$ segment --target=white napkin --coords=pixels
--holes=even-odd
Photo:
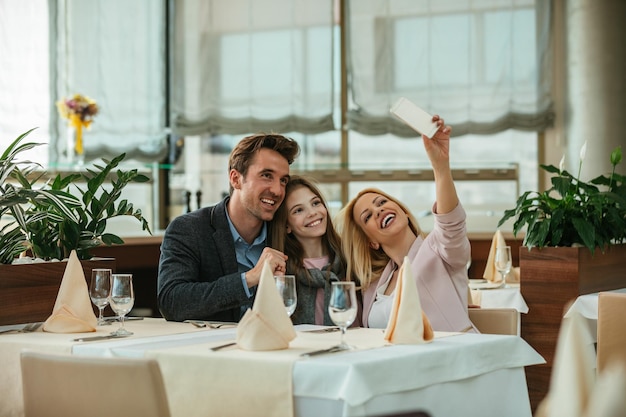
[[[391,343],[396,344],[420,344],[431,341],[434,336],[433,331],[428,319],[422,310],[417,287],[411,271],[410,262],[406,256],[400,269],[395,291],[395,295],[389,321],[386,329],[384,338]]]
[[[563,319],[559,333],[550,383],[549,391],[546,397],[539,407],[540,412],[536,416],[559,417],[577,417],[582,416],[587,407],[593,389],[595,378],[594,368],[595,364],[595,351],[585,327],[584,319],[580,313],[576,312],[568,318]]]
[[[66,266],[52,314],[46,321],[43,326],[43,330],[47,332],[60,333],[71,333],[96,332],[97,319],[94,313],[91,302],[88,288],[81,263],[75,251],[72,251]]]
[[[492,239],[492,243],[490,248],[486,265],[483,276],[486,280],[493,282],[502,282],[501,274],[498,271],[495,264],[495,260],[496,248],[507,246],[506,242],[501,231],[497,230]],[[519,282],[519,268],[511,268],[511,271],[507,274],[506,279],[507,283]]]
[[[290,341],[297,337],[292,323],[287,313],[283,301],[276,287],[272,272],[267,262],[264,263],[253,307],[246,312],[240,321],[237,328],[237,345],[244,350],[257,351],[288,349]]]

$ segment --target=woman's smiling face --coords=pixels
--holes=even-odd
[[[354,220],[371,240],[382,244],[389,240],[389,236],[395,236],[400,230],[404,230],[407,227],[408,221],[406,214],[399,205],[381,194],[373,193],[366,193],[359,197],[354,206],[352,215]]]

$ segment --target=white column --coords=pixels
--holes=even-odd
[[[581,179],[587,180],[610,171],[610,153],[616,146],[621,145],[626,157],[626,0],[566,0],[567,75],[568,96],[565,114],[567,148],[566,167],[575,176],[578,172],[579,151],[584,141],[588,143],[586,156],[582,170]],[[626,174],[626,160],[618,168],[619,173]]]

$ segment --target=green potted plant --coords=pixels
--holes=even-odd
[[[131,182],[146,182],[150,179],[135,169],[124,171],[117,168],[126,155],[122,154],[110,161],[102,159],[104,164],[96,164],[82,173],[75,173],[63,176],[59,173],[52,182],[43,186],[38,185],[45,173],[41,172],[35,173],[36,164],[15,161],[19,154],[39,144],[33,143],[20,143],[33,130],[30,130],[16,139],[2,155],[0,162],[0,184],[1,190],[0,213],[14,220],[1,229],[0,244],[6,255],[0,259],[3,263],[9,263],[17,253],[30,250],[33,257],[48,260],[65,258],[75,249],[80,260],[91,258],[89,250],[98,246],[124,243],[120,237],[106,231],[107,220],[120,216],[132,216],[140,222],[143,230],[151,231],[140,209],[135,209],[132,203],[125,200],[118,201],[124,188]],[[105,185],[110,178],[110,184]]]
[[[0,252],[0,324],[22,323],[45,320],[52,310],[65,267],[65,262],[44,262],[51,260],[63,260],[75,249],[81,261],[86,278],[90,278],[92,268],[115,268],[115,259],[91,259],[90,249],[103,245],[120,244],[124,242],[119,236],[107,232],[107,220],[120,216],[132,216],[140,222],[143,229],[151,233],[147,222],[139,209],[134,209],[133,204],[121,198],[121,193],[125,186],[132,182],[144,182],[149,180],[135,169],[123,171],[118,166],[126,155],[122,154],[110,161],[105,160],[82,173],[75,173],[64,176],[60,174],[48,182],[43,180],[48,176],[35,163],[18,159],[24,152],[41,144],[24,141],[31,130],[16,138],[0,156]],[[27,251],[32,254],[34,262],[19,265],[13,264],[17,256]]]
[[[626,268],[626,178],[614,171],[622,159],[622,152],[620,147],[613,150],[610,156],[612,169],[609,175],[601,175],[587,182],[579,180],[585,155],[586,145],[581,148],[577,177],[563,169],[563,158],[558,168],[552,165],[541,165],[542,169],[555,175],[551,178],[552,187],[544,192],[524,192],[518,199],[515,207],[506,211],[497,226],[514,217],[513,232],[515,236],[525,229],[523,245],[519,250],[520,282],[521,293],[529,308],[528,314],[522,315],[521,336],[546,359],[547,364],[530,367],[526,371],[526,376],[534,391],[529,393],[532,398],[541,399],[548,389],[553,358],[562,317],[568,304],[581,295],[626,287],[626,277],[623,272]]]
[[[33,175],[38,165],[26,160],[17,159],[23,153],[41,144],[31,142],[21,143],[34,129],[31,129],[14,140],[0,156],[0,220],[4,220],[0,225],[0,264],[10,263],[17,256],[25,250],[26,244],[26,234],[23,232],[29,228],[31,222],[46,218],[51,214],[47,211],[38,211],[31,208],[27,216],[25,206],[30,202],[47,201],[48,205],[55,208],[55,211],[69,218],[74,218],[73,210],[75,199],[63,193],[59,193],[53,190],[38,189],[34,187],[40,176]]]
[[[622,160],[621,147],[615,148],[609,157],[612,168],[610,175],[601,175],[588,182],[581,181],[580,177],[586,146],[582,147],[578,175],[574,176],[563,169],[563,158],[559,168],[552,165],[540,165],[543,170],[556,175],[551,178],[552,187],[544,192],[525,191],[518,199],[515,208],[506,211],[498,224],[498,228],[510,218],[516,218],[513,228],[514,236],[525,228],[524,247],[556,247],[582,245],[588,248],[593,254],[597,248],[604,251],[608,245],[626,242],[626,188],[625,177],[615,172],[615,168]]]

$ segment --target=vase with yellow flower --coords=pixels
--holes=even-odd
[[[57,108],[61,117],[68,120],[67,159],[70,164],[74,164],[80,166],[84,163],[84,130],[90,127],[95,115],[99,112],[99,108],[95,100],[80,94],[75,94],[74,96],[62,99],[57,102]]]

